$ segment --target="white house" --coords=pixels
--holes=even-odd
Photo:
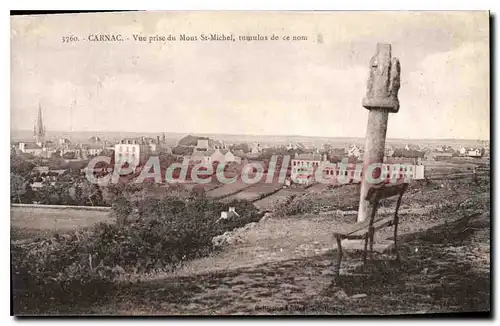
[[[416,150],[416,151],[420,150],[420,146],[411,144],[408,144],[405,146],[405,150],[409,151],[412,150]]]
[[[84,148],[87,154],[87,155],[96,156],[101,154],[104,149],[104,146],[100,144],[92,143],[94,144],[90,144],[84,145]]]
[[[287,149],[290,150],[295,150],[299,148],[297,144],[292,144],[290,141],[288,145],[287,144]]]
[[[208,164],[212,162],[212,154],[216,151],[212,150],[208,150],[210,151],[194,151],[190,158],[189,157],[190,164],[200,164],[200,163],[204,164]]]
[[[20,142],[19,145],[19,149],[22,153],[26,153],[31,154],[35,156],[43,156],[44,150],[45,149],[38,144],[34,142]]]
[[[69,139],[65,138],[59,138],[58,140],[58,144],[62,146],[62,145],[66,145],[71,144],[71,141]]]
[[[239,217],[240,215],[235,211],[235,207],[229,207],[229,209],[226,213],[226,211],[222,211],[221,214],[220,218],[215,222],[217,222],[221,220],[228,219],[235,217]]]
[[[424,165],[406,164],[390,164],[383,164],[382,169],[381,178],[389,181],[396,176],[398,180],[399,179],[418,180],[422,180],[425,178],[424,175],[425,169]],[[349,175],[353,181],[358,182],[362,179],[363,175],[363,171],[359,170],[352,170],[345,173]],[[338,177],[338,172],[336,174]]]
[[[195,151],[191,156],[189,161],[193,164],[197,164],[201,163],[205,164],[209,164],[213,162],[225,163],[236,162],[238,163],[241,162],[241,158],[237,157],[229,150],[225,150],[215,149],[216,150],[200,151]]]
[[[362,151],[360,147],[355,144],[352,144],[347,150],[347,156],[350,157],[352,156],[358,158],[362,155]]]
[[[257,154],[262,152],[262,148],[260,144],[261,143],[256,143],[258,144],[252,144],[250,147],[251,154]]]
[[[477,148],[475,149],[471,149],[467,152],[467,156],[472,157],[481,157],[482,155],[481,150]]]
[[[115,162],[121,164],[127,163],[133,166],[138,166],[140,162],[141,149],[143,149],[140,144],[134,143],[128,141],[126,142],[122,142],[118,144],[115,144],[114,149]]]
[[[224,157],[222,162],[228,163],[232,162],[241,163],[241,158],[235,155],[229,150],[221,150],[219,151]]]
[[[215,149],[211,155],[211,162],[219,162],[224,163],[225,161],[225,155],[220,151],[222,150],[216,149],[216,151]]]
[[[291,161],[291,168],[292,166],[291,177],[292,181],[299,184],[311,184],[314,180],[314,170],[319,167],[322,161],[326,161],[326,157],[319,154],[297,154]]]
[[[197,142],[197,146],[196,144],[195,150],[208,150],[212,149],[209,143],[209,140],[207,139],[198,139]]]

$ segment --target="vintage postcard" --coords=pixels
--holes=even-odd
[[[348,315],[382,315],[474,312],[479,316],[490,316],[490,13],[483,11],[397,12],[288,11],[278,12],[142,12],[126,12],[11,15],[11,131],[10,164],[12,313],[17,316],[34,315]]]

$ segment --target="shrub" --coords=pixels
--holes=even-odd
[[[76,232],[72,234],[58,234],[54,237],[23,244],[11,244],[14,296],[17,308],[26,306],[28,310],[36,307],[43,308],[53,303],[92,302],[114,288],[114,278],[125,272],[140,272],[160,268],[173,268],[184,261],[206,255],[213,250],[211,239],[216,236],[260,219],[257,209],[249,201],[239,200],[228,203],[222,203],[204,198],[191,198],[187,202],[174,197],[167,197],[161,200],[152,198],[132,202],[124,197],[119,197],[112,207],[118,223],[113,224],[101,223],[85,231]],[[229,207],[234,207],[241,217],[217,222],[221,211],[227,211]]]
[[[145,271],[155,268],[175,267],[184,261],[203,256],[209,253],[212,249],[212,238],[223,233],[256,221],[260,219],[257,209],[248,201],[238,200],[228,203],[222,203],[204,198],[193,198],[186,202],[176,197],[167,197],[161,200],[150,198],[132,203],[122,198],[122,203],[114,205],[114,211],[118,219],[118,223],[114,225],[103,224],[97,227],[92,238],[90,246],[96,254],[96,258],[106,266],[121,266],[127,269]],[[229,207],[234,207],[241,217],[217,222],[221,211],[227,211]]]
[[[286,201],[278,203],[273,209],[275,216],[279,217],[283,217],[296,215],[301,214],[310,213],[317,209],[316,205],[310,197],[303,195],[298,197],[292,196],[294,197],[289,197]]]
[[[113,288],[114,270],[101,266],[91,266],[89,256],[91,252],[86,244],[89,236],[88,232],[74,235],[56,236],[51,238],[24,244],[11,244],[11,250],[12,276],[15,307],[16,313],[21,312],[25,309],[31,310],[36,307],[42,309],[52,304],[91,303]]]

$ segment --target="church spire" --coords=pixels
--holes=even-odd
[[[34,127],[34,134],[35,142],[39,144],[43,144],[44,142],[45,132],[45,128],[43,124],[42,111],[41,106],[39,103],[38,112],[36,123]]]

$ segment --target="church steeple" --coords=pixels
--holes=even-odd
[[[37,119],[34,128],[34,134],[35,142],[41,146],[44,142],[45,132],[45,128],[43,124],[41,105],[39,103]]]

